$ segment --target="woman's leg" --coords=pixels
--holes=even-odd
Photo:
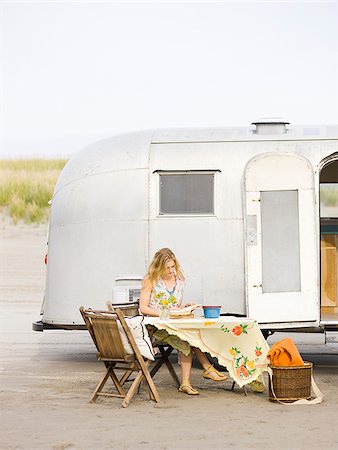
[[[190,376],[191,372],[192,360],[192,351],[188,356],[180,352],[180,358],[181,374],[182,378],[181,385],[179,389],[182,392],[184,392],[190,395],[195,395],[199,393],[198,391],[191,387]]]
[[[199,348],[193,347],[193,351],[195,352],[197,358],[204,370],[208,369],[211,364],[205,354]]]
[[[194,351],[197,357],[197,358],[204,370],[203,376],[206,378],[209,378],[215,381],[223,381],[227,379],[227,376],[217,371],[209,361],[206,355],[199,349],[195,347],[193,347],[193,351]]]
[[[181,352],[180,353],[180,360],[181,370],[182,384],[190,384],[190,378],[192,362],[192,353],[191,353],[187,356]]]

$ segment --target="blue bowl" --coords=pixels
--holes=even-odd
[[[219,318],[220,316],[220,314],[221,306],[203,306],[204,313],[204,317],[207,318]]]

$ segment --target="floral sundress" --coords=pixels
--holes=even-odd
[[[176,307],[181,305],[183,300],[183,295],[185,283],[180,277],[176,277],[176,284],[173,290],[171,291],[168,290],[165,283],[163,279],[160,279],[154,287],[151,293],[150,299],[149,306],[156,309],[160,309],[164,305],[168,306],[168,308]]]
[[[161,309],[163,302],[168,302],[167,307],[170,308],[181,305],[183,301],[183,293],[185,285],[184,281],[178,277],[176,277],[176,284],[173,290],[169,291],[166,286],[164,281],[161,278],[157,283],[151,293],[149,306],[155,309]],[[154,327],[154,337],[159,341],[167,344],[178,350],[188,356],[191,352],[191,348],[189,343],[180,339],[179,336],[171,335],[165,330],[157,330]]]

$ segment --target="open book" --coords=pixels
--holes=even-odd
[[[187,306],[183,308],[179,309],[175,309],[170,311],[170,317],[172,318],[186,316],[192,315],[194,310],[201,306],[202,305],[195,304],[193,305]]]

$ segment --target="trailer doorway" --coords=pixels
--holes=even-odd
[[[336,154],[324,160],[319,178],[320,206],[320,255],[321,277],[321,323],[329,325],[338,324],[338,155]]]
[[[319,324],[318,264],[316,247],[317,235],[314,188],[314,177],[313,170],[309,162],[301,156],[284,153],[270,153],[256,156],[249,161],[244,172],[246,252],[246,284],[247,306],[249,315],[256,318],[260,323],[279,323],[286,322]]]

